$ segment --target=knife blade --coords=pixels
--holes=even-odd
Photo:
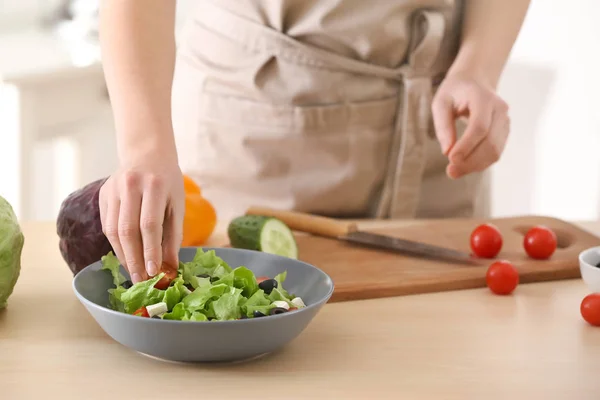
[[[467,253],[452,249],[415,241],[359,230],[356,223],[301,212],[277,210],[265,207],[252,206],[247,210],[246,215],[258,215],[274,217],[285,223],[290,229],[302,232],[340,240],[359,245],[416,256],[474,265],[481,265],[482,261]]]

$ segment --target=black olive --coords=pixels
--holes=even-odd
[[[127,281],[123,282],[121,286],[126,289],[132,288],[133,284],[130,280],[125,280]]]
[[[151,318],[155,319],[162,319],[157,315],[156,315]]]
[[[253,315],[255,318],[267,316],[261,312],[257,310],[256,309],[253,313]]]
[[[263,290],[265,294],[269,294],[271,293],[273,289],[278,287],[278,282],[274,279],[268,279],[259,283],[258,287]]]
[[[289,311],[282,307],[274,307],[276,308],[272,308],[269,312],[270,315],[275,315],[284,313]]]
[[[210,278],[210,276],[209,275],[205,273],[206,274],[202,274],[196,276],[199,278]]]

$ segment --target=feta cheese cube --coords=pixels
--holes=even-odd
[[[295,305],[297,308],[301,308],[306,307],[305,303],[303,301],[300,297],[295,297],[295,298],[291,300],[291,303]]]
[[[285,308],[283,309],[289,310],[290,306],[289,305],[286,301],[274,301],[272,304],[276,307]]]
[[[156,304],[147,306],[146,308],[150,317],[151,318],[155,316],[163,314],[167,312],[168,310],[167,305],[165,302],[161,302]]]

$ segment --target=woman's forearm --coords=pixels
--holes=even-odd
[[[121,162],[128,162],[160,150],[165,157],[176,157],[176,152],[172,129],[171,110],[171,91],[175,59],[175,41],[174,32],[176,0],[102,0],[100,10],[100,37],[104,70],[114,115],[118,150]]]
[[[465,9],[461,45],[456,59],[450,69],[449,73],[465,73],[484,81],[492,87],[496,87],[511,50],[520,30],[528,8],[530,0],[465,0]]]

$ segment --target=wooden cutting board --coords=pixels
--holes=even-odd
[[[487,266],[467,266],[439,261],[419,258],[363,247],[337,240],[298,233],[299,259],[314,265],[328,273],[334,281],[335,287],[331,302],[385,297],[485,287],[485,277]],[[406,227],[365,230],[470,252],[469,238],[472,230],[480,223],[491,222],[501,230],[504,240],[503,249],[496,259],[507,259],[513,262],[520,273],[520,283],[525,283],[576,278],[580,277],[578,255],[581,251],[589,247],[600,245],[600,238],[562,220],[543,217],[516,217],[482,221],[467,219],[418,221]],[[545,225],[553,229],[558,238],[558,248],[549,260],[541,261],[528,258],[523,248],[524,233],[533,225]]]

